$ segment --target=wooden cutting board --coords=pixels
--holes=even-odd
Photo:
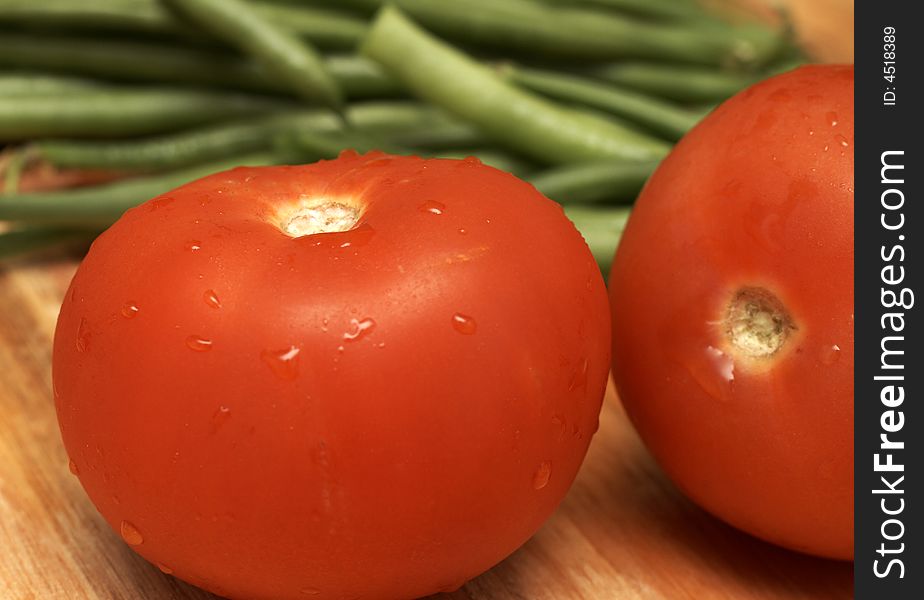
[[[440,595],[443,600],[545,600],[680,599],[842,599],[852,598],[852,565],[798,555],[755,540],[713,519],[685,500],[660,472],[630,426],[611,388],[606,398],[600,426],[575,484],[557,512],[531,540],[505,561],[452,594]],[[203,599],[215,597],[165,574],[133,553],[97,514],[68,467],[55,419],[50,376],[51,341],[58,308],[77,263],[71,256],[0,264],[0,600]]]

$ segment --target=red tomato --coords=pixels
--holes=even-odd
[[[812,65],[769,79],[727,101],[683,139],[648,182],[629,221],[609,278],[614,330],[614,374],[619,394],[637,430],[665,471],[694,501],[729,523],[755,535],[790,548],[829,557],[851,558],[853,543],[853,67]]]
[[[526,183],[476,161],[428,160],[351,153],[333,161],[298,167],[241,168],[204,178],[132,209],[96,241],[74,279],[58,320],[54,352],[56,402],[64,443],[80,481],[103,516],[135,551],[174,575],[232,599],[390,599],[415,597],[454,588],[498,562],[524,542],[552,512],[571,484],[595,429],[609,367],[610,323],[604,282],[582,237],[557,206]]]

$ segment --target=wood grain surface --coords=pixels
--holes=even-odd
[[[505,600],[714,599],[844,599],[852,597],[852,568],[849,564],[810,558],[770,546],[727,527],[687,502],[660,472],[637,438],[613,393],[609,389],[598,431],[574,487],[550,521],[527,543],[504,562],[452,594],[439,596],[445,600]],[[58,308],[76,266],[75,257],[22,260],[0,266],[0,550],[0,600],[91,599],[201,600],[214,597],[163,573],[133,553],[97,514],[69,469],[55,420],[50,374],[51,341]]]

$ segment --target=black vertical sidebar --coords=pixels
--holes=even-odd
[[[920,3],[901,0],[858,0],[855,7],[855,486],[855,596],[860,599],[924,599],[924,494],[920,493],[924,476],[924,351],[924,313],[917,303],[924,303],[924,213],[921,181],[924,177],[924,134],[922,130],[924,103],[920,78],[924,65],[924,21],[918,18]]]

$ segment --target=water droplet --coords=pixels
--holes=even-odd
[[[91,335],[86,317],[81,319],[78,326],[76,342],[76,347],[79,352],[83,353],[89,351]]]
[[[376,324],[374,320],[370,318],[365,318],[361,320],[355,319],[351,319],[351,324],[353,331],[343,333],[343,339],[348,342],[357,341],[369,333],[374,328]]]
[[[419,211],[431,213],[437,215],[441,215],[446,208],[444,204],[434,200],[428,200],[422,204],[418,208]]]
[[[205,352],[211,350],[213,341],[195,335],[191,335],[186,338],[186,346],[190,349],[197,352]]]
[[[465,335],[471,335],[475,333],[477,329],[477,323],[472,317],[459,313],[455,313],[452,317],[452,327],[458,332]]]
[[[132,302],[127,302],[121,309],[121,314],[124,318],[129,319],[134,318],[138,314],[139,310],[138,306]]]
[[[157,568],[162,572],[169,575],[173,573],[172,569],[166,565],[162,563],[156,563]]]
[[[475,166],[479,166],[483,164],[481,160],[475,156],[468,156],[461,160],[460,164],[464,166],[470,167]]]
[[[313,596],[318,595],[322,592],[320,589],[313,587],[305,587],[300,590],[300,594],[308,596]]]
[[[327,243],[330,248],[355,248],[365,246],[375,236],[375,231],[368,223],[364,223],[355,228],[344,231],[302,236],[294,238],[296,240],[305,240],[313,246],[319,246],[323,243]]]
[[[141,545],[144,540],[142,534],[135,525],[125,520],[121,521],[120,530],[121,536],[126,543],[134,546]]]
[[[720,350],[711,346],[707,346],[706,352],[722,379],[729,382],[734,380],[734,362],[730,357]]]
[[[299,369],[299,364],[298,357],[301,350],[295,346],[290,346],[287,348],[273,351],[269,350],[262,351],[260,355],[262,360],[271,370],[275,376],[283,380],[290,381],[294,380],[298,377]]]
[[[552,465],[550,461],[543,461],[538,467],[533,476],[532,482],[534,489],[538,490],[544,488],[548,483],[551,475]]]
[[[214,290],[208,288],[203,294],[203,299],[206,304],[210,307],[216,309],[221,308],[221,303],[219,298]]]
[[[551,422],[553,426],[557,432],[557,436],[559,441],[563,440],[566,436],[566,418],[562,415],[556,414],[552,416]]]
[[[201,250],[201,242],[197,240],[194,240],[187,243],[187,249],[192,252],[196,252],[200,250]]]
[[[231,411],[229,407],[222,405],[212,414],[210,429],[213,434],[217,432],[227,421],[231,416]]]
[[[163,196],[161,197],[155,198],[147,203],[148,210],[152,212],[159,209],[163,208],[174,202],[174,198],[167,196]]]
[[[826,114],[826,118],[830,124],[831,127],[834,127],[838,125],[838,116],[836,112],[831,111]]]
[[[589,363],[588,359],[585,358],[576,370],[572,375],[568,387],[568,391],[574,391],[580,388],[586,388]]]
[[[840,359],[841,353],[841,348],[836,344],[832,344],[834,345],[823,347],[820,359],[823,364],[827,365],[831,365],[835,363]]]
[[[842,147],[848,147],[849,143],[846,137],[841,134],[838,134],[834,136],[834,138]]]
[[[458,233],[462,235],[466,235],[467,234],[467,230],[463,228],[459,228],[461,229],[458,229]]]
[[[69,459],[68,464],[69,471],[74,475],[79,475],[79,469],[76,463],[73,459]]]

